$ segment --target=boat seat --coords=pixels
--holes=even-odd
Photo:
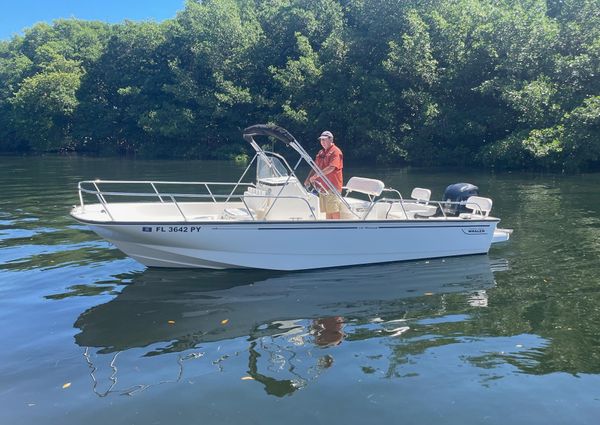
[[[431,190],[428,189],[415,187],[411,194],[411,198],[415,201],[411,208],[414,212],[414,217],[430,217],[436,214],[438,209],[436,205],[428,205],[431,197]]]
[[[458,217],[465,219],[481,217],[481,216],[486,217],[488,216],[492,208],[493,203],[491,199],[477,196],[472,196],[467,199],[465,206],[466,208],[471,210],[473,213],[461,213]]]
[[[226,220],[253,220],[253,215],[256,219],[256,213],[254,212],[251,213],[248,209],[244,208],[225,208],[221,216],[221,219]]]
[[[262,219],[262,218],[269,203],[269,199],[266,191],[253,187],[249,187],[243,194],[243,200],[246,207],[234,208],[225,208],[220,218],[224,220],[245,220]]]
[[[379,196],[382,192],[385,187],[384,183],[379,180],[360,177],[352,177],[347,184],[343,189],[346,189],[347,191],[346,195],[353,191],[369,195],[370,196]]]
[[[243,194],[243,201],[246,207],[234,208],[225,208],[221,214],[220,219],[225,220],[247,220],[260,219],[264,216],[265,210],[268,206],[270,200],[266,191],[250,186]]]
[[[268,206],[270,199],[266,196],[268,195],[266,191],[252,187],[248,187],[248,189],[244,192],[243,197],[245,203],[248,208],[252,210],[257,212],[266,210]]]
[[[391,212],[388,212],[385,218],[391,220],[405,220],[409,219],[409,217],[402,211],[395,211]],[[413,217],[412,217],[411,218],[415,218]]]
[[[354,210],[359,209],[368,208],[368,206],[372,203],[369,201],[367,201],[359,199],[347,197],[344,198],[350,207],[350,208]]]
[[[361,218],[369,210],[374,198],[380,195],[385,187],[384,183],[379,180],[360,177],[352,177],[342,189],[346,190],[344,198],[350,210],[344,206],[341,212],[341,218],[346,219],[352,219],[356,218],[355,214],[358,214]],[[369,201],[348,197],[351,192],[357,192],[368,195]],[[380,209],[379,205],[375,205],[366,218],[377,218]]]
[[[416,218],[421,215],[424,215],[428,213],[428,205],[418,203],[412,200],[407,200],[403,201],[394,202],[388,209],[385,218],[389,219],[402,220],[411,220]]]
[[[404,201],[402,204],[399,202],[394,203],[387,211],[385,218],[390,219],[410,220],[420,218],[432,217],[437,211],[437,207],[432,205],[420,204],[413,201]]]
[[[396,210],[405,211],[409,218],[429,217],[435,215],[437,211],[437,206],[432,205],[423,204],[412,201],[404,201],[403,207],[396,208]]]
[[[411,198],[419,202],[425,202],[425,203],[429,201],[431,197],[431,190],[422,188],[415,187],[412,191],[411,196]]]
[[[415,216],[418,217],[430,217],[434,216],[437,212],[438,211],[438,207],[433,205],[419,205],[419,209],[415,212]]]

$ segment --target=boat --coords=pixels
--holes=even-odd
[[[489,253],[490,244],[509,240],[511,230],[497,228],[500,219],[490,215],[493,200],[473,194],[464,199],[459,196],[432,202],[430,189],[415,188],[407,199],[398,190],[388,187],[380,180],[357,176],[351,177],[340,193],[334,188],[299,142],[286,130],[276,125],[258,124],[244,129],[243,136],[256,153],[238,180],[234,182],[195,182],[88,180],[78,183],[79,204],[70,211],[72,217],[110,242],[127,255],[149,267],[228,269],[244,268],[288,271],[347,266]],[[341,206],[340,220],[327,219],[319,206],[318,190],[337,194]],[[282,143],[287,151],[298,157],[289,162],[282,154],[265,149],[256,141],[260,136]],[[306,188],[296,174],[306,166],[321,178],[322,187]],[[253,181],[247,181],[250,170],[256,168]],[[466,183],[458,189],[470,188]]]

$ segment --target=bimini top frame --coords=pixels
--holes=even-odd
[[[258,124],[246,128],[243,132],[243,137],[253,148],[258,156],[262,157],[267,163],[272,163],[264,150],[258,145],[254,139],[255,136],[265,136],[272,137],[282,142],[294,150],[300,155],[300,159],[293,169],[288,165],[293,176],[295,176],[295,171],[303,159],[323,183],[329,193],[335,194],[342,203],[351,211],[350,205],[347,202],[324,174],[311,157],[294,137],[293,135],[283,128],[272,124]],[[353,212],[358,218],[359,216]]]

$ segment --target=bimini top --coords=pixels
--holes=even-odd
[[[298,143],[294,137],[285,129],[276,125],[272,124],[258,124],[246,128],[243,132],[243,138],[251,144],[252,144],[253,140],[253,136],[270,136],[275,138],[283,142],[288,146],[293,145],[297,145]]]

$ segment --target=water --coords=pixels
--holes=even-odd
[[[347,168],[346,175],[377,177],[406,194],[415,186],[428,187],[439,197],[447,184],[463,181],[479,184],[482,193],[494,198],[494,214],[502,218],[502,227],[514,228],[513,240],[482,256],[292,273],[145,269],[69,218],[68,209],[77,202],[76,181],[93,178],[187,180],[233,180],[244,167],[222,162],[139,161],[83,158],[1,158],[0,164],[0,424],[172,424],[305,423],[595,424],[600,413],[600,213],[600,175],[566,176],[523,174],[456,173],[427,170]]]

